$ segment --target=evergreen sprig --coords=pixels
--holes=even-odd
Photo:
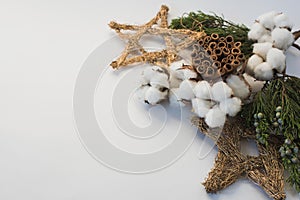
[[[225,37],[228,35],[232,35],[235,41],[238,41],[242,43],[241,50],[247,58],[251,56],[252,52],[252,47],[253,41],[249,40],[248,37],[249,28],[243,24],[239,25],[227,20],[225,20],[223,16],[219,16],[214,13],[212,14],[206,14],[201,11],[196,12],[191,12],[181,17],[172,20],[171,23],[170,28],[175,29],[189,29],[195,31],[205,31],[209,35],[216,33],[220,35],[220,37]]]
[[[248,126],[256,126],[257,137],[258,141],[268,146],[270,140],[274,140],[274,137],[280,141],[280,147],[278,150],[281,156],[282,162],[285,168],[289,172],[289,176],[287,180],[300,193],[300,158],[299,156],[300,140],[300,79],[292,76],[284,76],[282,77],[278,77],[266,83],[265,87],[261,91],[256,94],[254,101],[250,104],[244,106],[242,113],[243,117],[247,120]]]

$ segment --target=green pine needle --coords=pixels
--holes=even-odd
[[[281,141],[279,152],[281,154],[282,162],[285,168],[289,173],[289,178],[286,180],[300,193],[300,159],[299,155],[300,151],[300,96],[300,78],[289,76],[284,77],[278,77],[266,83],[265,87],[261,91],[257,93],[254,101],[250,104],[244,106],[242,113],[242,115],[246,120],[249,126],[256,126],[257,137],[258,141],[268,146],[268,141],[275,137]],[[257,117],[258,113],[261,113],[262,118]]]

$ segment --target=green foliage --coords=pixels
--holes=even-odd
[[[258,93],[257,93],[253,102],[243,107],[242,116],[246,119],[249,126],[255,125],[257,130],[257,140],[263,144],[268,145],[268,141],[269,141],[275,138],[280,141],[280,149],[278,150],[281,156],[283,165],[290,175],[287,181],[294,186],[297,191],[300,192],[300,161],[299,163],[300,134],[300,78],[289,76],[278,77],[266,83],[265,87]],[[257,114],[262,112],[263,117],[258,120]]]
[[[248,59],[252,53],[252,47],[253,41],[249,40],[248,37],[249,28],[243,24],[239,25],[229,21],[225,20],[223,16],[222,17],[215,14],[206,14],[200,11],[196,12],[191,12],[186,15],[176,19],[173,19],[171,22],[170,28],[175,29],[189,29],[195,31],[205,31],[207,35],[211,35],[212,33],[216,33],[220,35],[220,37],[225,37],[228,35],[232,35],[236,43],[238,41],[242,43],[241,50]]]

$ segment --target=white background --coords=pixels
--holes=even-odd
[[[129,23],[144,23],[155,15],[163,3],[170,7],[170,18],[177,17],[188,11],[195,11],[200,9],[205,12],[212,11],[219,14],[224,14],[227,19],[249,25],[254,21],[257,16],[267,11],[274,10],[286,12],[295,24],[294,30],[300,29],[299,14],[300,2],[296,0],[267,0],[263,1],[255,0],[244,1],[232,0],[209,0],[169,1],[154,0],[150,1],[134,0],[118,1],[114,0],[104,1],[89,0],[33,1],[0,0],[0,144],[0,199],[7,200],[39,200],[56,200],[107,199],[111,200],[120,199],[143,200],[158,199],[187,199],[191,200],[208,199],[224,200],[229,199],[268,199],[266,195],[256,186],[246,180],[242,180],[217,195],[207,195],[201,183],[212,166],[216,150],[203,160],[196,158],[203,138],[199,136],[182,158],[170,167],[155,173],[139,175],[134,175],[117,172],[104,166],[92,158],[86,151],[77,135],[73,119],[72,102],[73,90],[77,75],[83,62],[93,50],[105,41],[115,35],[107,25],[111,20]],[[289,62],[300,63],[296,57],[297,51],[289,55]],[[289,190],[287,199],[299,199],[298,195]],[[294,73],[299,73],[299,69],[289,69]]]

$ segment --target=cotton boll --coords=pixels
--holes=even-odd
[[[142,73],[142,77],[143,75],[144,79],[150,82],[150,79],[154,76],[159,73],[164,73],[164,71],[161,67],[155,66],[151,66],[153,67],[149,67],[145,68],[143,72]]]
[[[265,60],[266,59],[266,55],[268,51],[272,48],[272,43],[268,42],[263,42],[265,43],[257,43],[253,44],[253,53],[254,53],[260,56],[261,57]]]
[[[232,92],[232,90],[225,82],[221,81],[216,83],[212,86],[212,94],[213,100],[220,102],[225,99],[229,98],[231,96]]]
[[[235,96],[242,99],[246,99],[250,94],[250,88],[248,84],[246,84],[245,80],[242,78],[236,75],[230,75],[226,80],[226,81],[228,85],[233,91],[234,96]]]
[[[225,123],[226,118],[226,114],[218,107],[220,106],[215,106],[215,107],[209,110],[205,117],[205,121],[206,123],[210,128],[214,128],[223,126]]]
[[[150,79],[150,85],[157,88],[163,87],[165,88],[169,88],[169,86],[168,75],[164,73],[157,73],[153,75]]]
[[[263,58],[257,55],[258,54],[253,54],[248,60],[246,69],[246,73],[250,75],[254,75],[254,71],[255,67],[263,62]]]
[[[175,71],[181,68],[182,68],[183,64],[184,66],[185,61],[183,60],[178,60],[180,61],[176,61],[172,63],[171,62],[170,69],[171,71]]]
[[[174,72],[171,72],[170,78],[169,81],[170,88],[178,88],[180,84],[182,81],[183,80],[178,79],[174,74]]]
[[[197,78],[197,73],[195,71],[185,68],[181,68],[183,69],[177,69],[175,73],[175,76],[179,79],[184,80],[188,79]]]
[[[262,43],[267,42],[272,43],[273,41],[270,33],[266,34],[265,34],[260,37],[257,41],[259,42],[257,43]]]
[[[182,107],[186,105],[184,104],[179,96],[179,88],[172,88],[169,92],[169,100],[170,106],[175,107]]]
[[[192,102],[193,112],[197,114],[199,117],[204,118],[206,114],[207,114],[210,109],[212,105],[213,104],[209,101],[203,100],[204,99],[195,98],[191,100],[193,101]]]
[[[249,33],[248,31],[248,38],[252,40],[257,40],[263,36],[263,35],[268,34],[269,31],[264,28],[260,23],[256,22],[251,26]]]
[[[270,11],[272,12],[269,12],[259,16],[258,19],[259,23],[263,25],[266,28],[270,30],[274,30],[273,29],[275,25],[274,19],[276,14],[278,13],[274,11]]]
[[[185,80],[180,84],[178,94],[180,98],[186,100],[190,100],[194,98],[195,96],[193,92],[193,89],[196,84],[194,81],[189,80]]]
[[[153,87],[149,87],[149,88],[145,93],[145,97],[144,101],[149,104],[154,105],[155,105],[161,101],[166,98],[167,94],[167,92],[162,92],[158,90],[159,89]]]
[[[143,100],[144,102],[145,98],[145,95],[147,91],[147,90],[151,87],[147,85],[143,85],[136,90],[136,94],[139,100]]]
[[[273,77],[273,71],[271,66],[268,62],[264,62],[260,64],[255,68],[254,72],[255,74],[255,78],[257,78],[259,80],[271,80]]]
[[[275,47],[280,49],[285,50],[289,47],[294,43],[294,37],[292,33],[288,30],[283,28],[276,28],[271,32],[273,43]]]
[[[293,25],[293,24],[289,19],[284,13],[279,13],[281,14],[276,15],[274,19],[275,25],[276,27],[283,28],[287,28],[292,29]]]
[[[275,69],[280,73],[282,73],[284,70],[286,66],[286,57],[283,52],[283,51],[276,48],[271,48],[273,49],[270,49],[267,55],[267,57],[266,61],[271,65],[273,69]]]
[[[193,90],[194,93],[196,97],[203,99],[212,99],[212,96],[211,87],[209,83],[207,81],[203,80],[204,81],[199,81],[195,86]]]
[[[250,86],[251,87],[251,91],[252,93],[256,93],[262,89],[265,83],[265,81],[261,81],[257,80],[253,77],[248,75],[249,74],[244,73],[246,74],[243,74],[243,76],[247,82]]]
[[[227,99],[226,99],[221,102],[220,103],[220,108],[222,111],[230,116],[236,116],[236,115],[241,109],[241,100],[239,98],[235,97]]]

